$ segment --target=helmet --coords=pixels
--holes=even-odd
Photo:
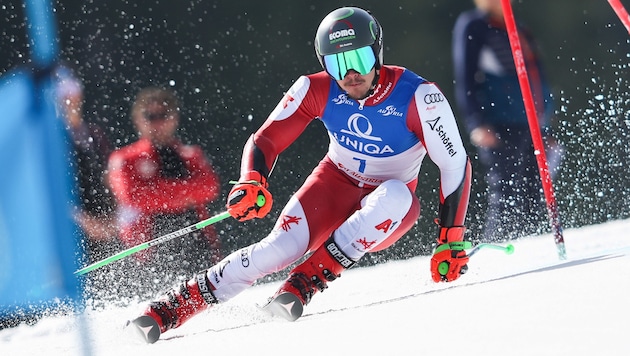
[[[326,16],[320,24],[315,37],[315,49],[319,62],[330,76],[337,80],[343,79],[350,68],[364,75],[368,74],[374,68],[379,69],[383,62],[382,39],[382,28],[376,19],[368,11],[355,7],[344,7],[333,11]]]

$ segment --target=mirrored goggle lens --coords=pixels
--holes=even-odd
[[[371,47],[367,46],[361,48],[340,53],[327,55],[324,56],[324,61],[326,70],[335,80],[342,80],[350,69],[352,69],[358,72],[362,75],[367,75],[372,69],[376,63],[376,59]]]

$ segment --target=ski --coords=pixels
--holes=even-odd
[[[288,321],[295,321],[301,317],[304,311],[304,307],[300,299],[294,294],[287,292],[283,292],[273,297],[269,298],[266,304],[258,306],[261,310],[274,317],[279,317]],[[125,328],[132,328],[137,336],[147,343],[155,343],[161,336],[160,328],[157,322],[149,316],[144,315],[135,319],[127,321]],[[470,250],[468,254],[469,257],[475,254],[482,249],[491,249],[504,251],[507,254],[511,254],[515,251],[513,245],[509,244],[506,247],[495,244],[481,243]]]
[[[292,293],[284,292],[274,297],[270,298],[268,302],[260,308],[263,310],[274,316],[278,316],[289,321],[294,321],[301,317],[303,310],[303,306],[299,298]]]
[[[137,335],[141,337],[145,342],[150,344],[156,342],[159,338],[161,334],[160,329],[158,323],[154,319],[149,316],[144,315],[137,318],[126,323],[125,328],[129,327],[134,329]]]

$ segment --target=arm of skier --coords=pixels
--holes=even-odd
[[[418,113],[420,125],[418,132],[430,158],[438,166],[440,173],[440,190],[439,214],[436,220],[439,226],[437,241],[437,246],[431,261],[431,267],[432,277],[435,282],[456,280],[465,271],[468,258],[464,250],[470,243],[463,242],[463,237],[465,230],[465,221],[470,193],[472,169],[464,147],[454,115],[449,103],[436,85],[431,83],[419,85],[415,98],[423,98],[428,95],[434,98],[441,98],[428,107],[424,107],[424,103],[418,103]]]
[[[312,120],[320,114],[314,110],[317,104],[316,96],[310,91],[311,81],[310,77],[303,76],[298,79],[284,96],[262,126],[249,138],[244,147],[241,164],[240,177],[228,196],[227,206],[229,214],[240,221],[264,217],[272,209],[272,196],[268,189],[268,179],[281,152],[297,139]]]

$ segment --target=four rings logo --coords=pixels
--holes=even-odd
[[[425,104],[429,104],[441,102],[445,101],[445,99],[442,93],[429,93],[424,96],[424,100]]]

